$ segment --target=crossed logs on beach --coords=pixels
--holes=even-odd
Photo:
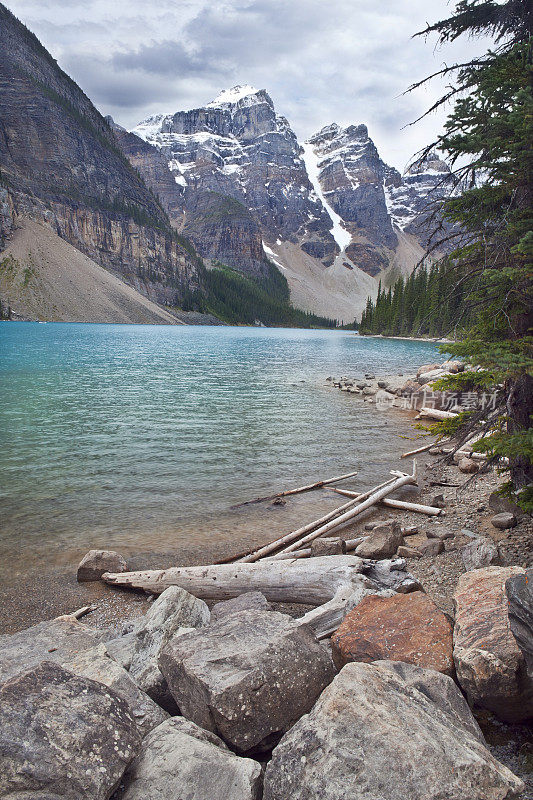
[[[391,478],[370,490],[360,493],[350,493],[350,500],[316,520],[250,552],[240,554],[215,565],[188,567],[173,567],[163,570],[147,570],[119,573],[105,573],[102,578],[109,584],[140,589],[157,594],[174,585],[182,587],[195,596],[210,600],[228,599],[249,591],[261,591],[270,601],[302,603],[317,605],[331,602],[339,590],[354,585],[354,578],[361,579],[361,558],[347,554],[335,555],[352,551],[364,540],[364,536],[344,541],[339,539],[333,541],[342,544],[342,550],[331,548],[332,556],[312,557],[319,554],[312,544],[318,539],[325,545],[333,540],[324,537],[328,533],[361,515],[403,486],[417,484],[416,460],[413,460],[412,474],[391,470]],[[268,498],[303,492],[353,477],[356,473],[345,475],[281,493]],[[441,514],[441,509],[400,501],[390,501],[396,507],[428,514]]]

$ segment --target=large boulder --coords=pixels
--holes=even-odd
[[[106,645],[102,644],[96,647],[83,651],[77,655],[63,661],[62,665],[67,669],[75,674],[101,683],[113,690],[126,701],[142,735],[143,736],[167,719],[168,714],[137,686],[125,669],[107,655]]]
[[[140,750],[141,738],[126,701],[102,684],[73,674],[53,662],[42,662],[40,665],[9,680],[0,688],[0,797],[35,800],[107,800],[117,786],[126,768]]]
[[[397,594],[390,597],[366,596],[356,608],[349,612],[331,640],[333,660],[338,669],[353,661],[371,662],[386,659],[405,662],[437,670],[449,675],[454,675],[452,627],[447,617],[424,593],[419,591],[408,594]]]
[[[516,575],[524,575],[524,570],[519,567],[496,567],[492,566],[465,573],[460,577],[454,597],[455,608],[454,649],[454,658],[458,679],[471,704],[490,710],[504,721],[515,722],[527,720],[533,716],[533,682],[528,676],[524,657],[510,629],[507,596],[505,590],[506,581]]]
[[[126,788],[121,800],[177,800],[183,798],[189,800],[260,800],[261,768],[256,761],[240,757],[229,751],[223,742],[215,735],[180,717],[175,717],[163,723],[144,739],[141,751],[132,764],[125,778]]]
[[[0,684],[22,671],[37,665],[44,660],[60,663],[78,655],[81,651],[96,647],[102,640],[103,636],[79,622],[75,617],[69,615],[43,622],[14,634],[0,636]]]
[[[380,525],[374,528],[366,538],[356,549],[355,554],[361,558],[374,559],[383,559],[390,558],[395,555],[399,546],[403,544],[403,538],[400,525],[395,521],[388,524]]]
[[[125,559],[118,553],[114,551],[99,550],[93,549],[88,552],[83,558],[78,566],[77,575],[78,582],[88,582],[100,580],[101,576],[106,572],[110,572],[115,573],[127,571],[128,568]]]
[[[441,369],[443,365],[436,363],[431,364],[423,365],[417,370],[417,378],[424,374],[430,373],[430,372]]]
[[[158,667],[158,660],[162,647],[182,629],[198,628],[209,624],[211,614],[206,604],[180,587],[172,586],[164,591],[152,605],[147,613],[135,630],[135,644],[129,671],[138,686],[163,707],[173,713],[177,710],[165,680]]]
[[[507,579],[505,586],[508,602],[508,613],[511,630],[525,659],[529,676],[533,679],[533,568],[528,568],[523,574],[516,574]]]
[[[272,609],[271,605],[263,594],[257,591],[252,591],[241,594],[229,600],[223,601],[216,604],[211,608],[211,623],[216,622],[224,616],[231,614],[238,613],[245,610],[263,610],[268,611]]]
[[[493,565],[497,565],[501,564],[501,557],[497,546],[492,539],[485,537],[479,537],[468,543],[461,551],[462,560],[466,571],[482,568]]]
[[[105,645],[108,655],[121,665],[124,669],[129,670],[131,665],[135,648],[135,633],[132,631],[121,636],[105,641]]]
[[[264,800],[389,800],[510,800],[518,797],[523,787],[522,782],[492,756],[464,699],[452,679],[438,672],[396,662],[381,661],[372,664],[354,663],[347,664],[320,697],[310,713],[299,720],[275,748],[265,774]]]
[[[291,617],[279,613],[250,610],[226,616],[206,629],[185,634],[169,641],[160,654],[159,665],[182,714],[204,728],[215,732],[236,749],[244,753],[253,748],[267,748],[278,735],[286,730],[303,714],[309,710],[320,693],[336,673],[329,654],[307,629],[296,627]]]

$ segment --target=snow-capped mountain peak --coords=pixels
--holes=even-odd
[[[235,104],[244,100],[248,101],[242,105],[250,105],[254,102],[257,102],[257,95],[261,92],[251,85],[247,84],[234,86],[230,89],[225,89],[220,92],[214,100],[207,104],[206,108],[217,108]],[[264,94],[264,89],[260,91]]]

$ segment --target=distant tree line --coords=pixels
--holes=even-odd
[[[202,280],[202,290],[190,291],[186,293],[182,305],[183,310],[193,310],[211,314],[228,323],[253,324],[259,321],[266,326],[336,328],[337,321],[297,309],[290,305],[290,291],[286,279],[274,265],[269,262],[266,274],[260,277],[252,278],[222,264],[211,270],[206,270]]]
[[[465,304],[465,300],[471,288],[468,278],[458,283],[456,273],[448,268],[448,261],[444,260],[437,265],[428,268],[424,265],[415,270],[407,279],[400,277],[390,289],[383,289],[380,282],[375,302],[369,297],[359,325],[360,334],[380,334],[385,335],[438,337],[455,333],[458,327],[463,327],[470,322],[470,313]]]

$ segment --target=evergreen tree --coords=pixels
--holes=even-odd
[[[503,385],[504,405],[487,423],[487,430],[498,430],[477,447],[493,454],[509,457],[512,488],[519,491],[522,504],[531,504],[533,473],[533,432],[530,424],[533,411],[532,263],[533,259],[532,204],[533,174],[532,5],[524,0],[497,3],[490,0],[461,0],[450,17],[428,27],[422,34],[437,33],[440,44],[455,40],[460,35],[493,35],[496,47],[482,57],[467,64],[447,67],[442,72],[454,76],[455,84],[433,108],[453,98],[454,105],[437,144],[453,165],[456,183],[467,189],[445,200],[443,212],[446,219],[460,228],[462,239],[447,261],[448,279],[452,275],[456,298],[458,292],[469,323],[465,337],[445,350],[483,369],[469,375],[476,385],[492,391]],[[444,388],[465,389],[465,378],[449,380]],[[430,315],[435,315],[435,299],[443,287],[432,292]]]

